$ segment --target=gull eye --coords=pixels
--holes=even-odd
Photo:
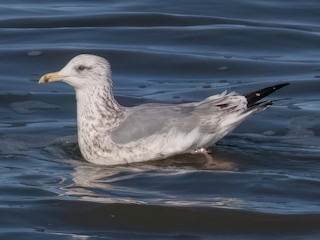
[[[78,71],[82,71],[86,69],[87,68],[83,65],[79,65],[77,68]]]

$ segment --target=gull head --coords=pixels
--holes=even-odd
[[[53,82],[58,81],[62,81],[72,86],[77,90],[87,89],[99,85],[106,85],[104,84],[112,85],[111,68],[109,62],[105,59],[101,57],[93,55],[87,54],[82,54],[75,57],[68,62],[66,66],[59,71],[45,74],[39,79],[39,84]]]

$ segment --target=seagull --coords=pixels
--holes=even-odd
[[[118,165],[162,159],[179,154],[188,153],[201,153],[205,155],[208,161],[214,161],[212,157],[208,154],[207,149],[233,130],[242,122],[254,113],[261,111],[272,105],[273,101],[259,101],[265,97],[290,83],[284,83],[265,88],[242,95],[235,92],[217,94],[206,98],[202,101],[178,104],[170,104],[150,103],[132,107],[126,107],[119,104],[114,97],[111,66],[107,60],[98,56],[87,54],[82,54],[73,58],[60,71],[45,74],[39,79],[39,84],[60,81],[67,83],[75,89],[77,104],[77,127],[79,148],[84,158],[91,163],[102,165]]]

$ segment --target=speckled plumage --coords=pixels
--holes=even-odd
[[[258,104],[248,108],[247,98],[234,92],[220,94],[209,97],[200,102],[174,105],[166,104],[146,104],[130,108],[122,106],[115,100],[112,87],[112,77],[110,65],[106,59],[93,55],[83,54],[75,57],[59,72],[46,74],[40,79],[39,83],[57,81],[61,80],[73,86],[76,92],[77,106],[78,141],[82,155],[88,161],[96,164],[113,165],[159,159],[174,155],[179,153],[192,152],[200,148],[211,146],[231,131],[251,114],[266,107],[267,103]]]

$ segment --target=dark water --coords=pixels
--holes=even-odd
[[[215,237],[219,239],[316,239],[320,237],[320,95],[320,13],[320,4],[318,0],[295,1],[282,0],[178,1],[70,1],[13,0],[8,3],[0,3],[0,216],[0,239],[102,239],[125,238],[144,239],[157,238],[198,239]],[[251,118],[218,144],[213,150],[215,157],[235,166],[234,170],[205,170],[199,157],[180,156],[157,163],[118,167],[101,167],[85,162],[78,152],[76,141],[75,101],[73,89],[65,84],[38,85],[37,80],[44,73],[60,69],[69,59],[80,53],[98,54],[110,60],[113,68],[116,94],[120,102],[127,106],[151,101],[180,102],[198,100],[226,89],[245,92],[280,82],[291,82],[291,85],[274,94],[274,98],[283,99],[270,109]]]

